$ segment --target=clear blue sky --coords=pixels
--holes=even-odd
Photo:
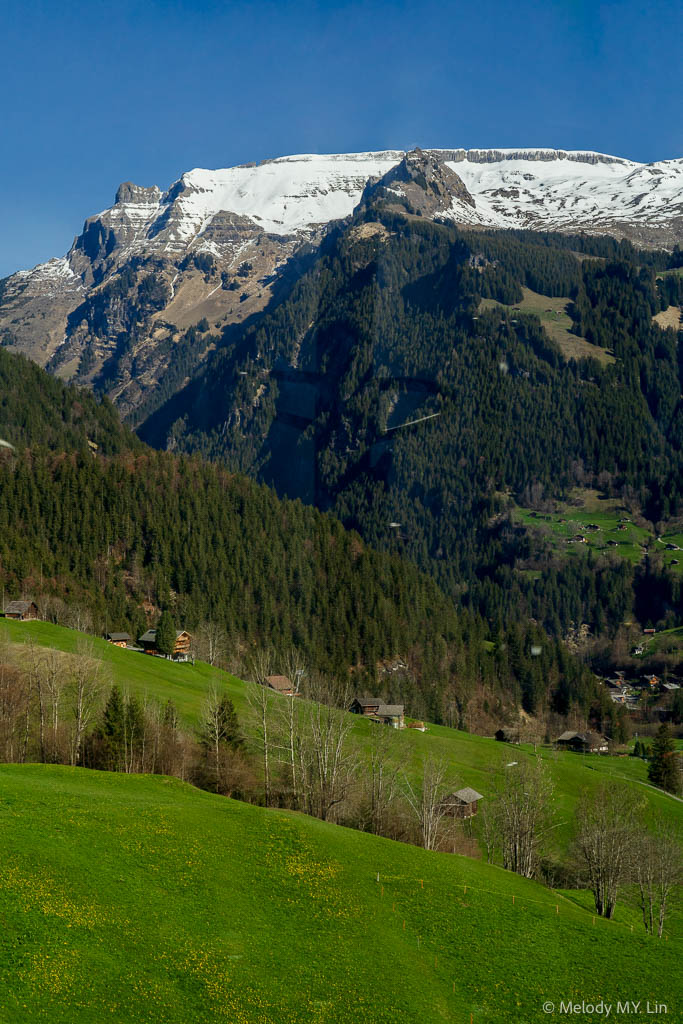
[[[110,205],[121,180],[165,188],[185,170],[197,166],[218,167],[290,153],[440,146],[446,147],[533,146],[599,150],[644,161],[683,156],[683,65],[680,57],[683,11],[680,1],[500,0],[401,2],[212,2],[208,0],[89,0],[4,0],[0,6],[0,276],[66,251],[86,217]]]

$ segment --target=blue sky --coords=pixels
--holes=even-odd
[[[165,188],[184,171],[196,166],[220,167],[289,153],[423,147],[543,146],[599,150],[645,161],[683,156],[683,65],[679,57],[683,20],[681,0],[592,2],[588,0],[425,2],[230,2],[147,0],[108,2],[4,0],[0,8],[0,184],[0,277],[66,251],[86,217],[110,205],[120,180]]]

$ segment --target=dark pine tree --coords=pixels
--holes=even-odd
[[[160,653],[169,657],[173,654],[176,640],[176,631],[174,621],[170,612],[167,610],[162,613],[156,631],[156,645],[157,649]]]
[[[651,758],[648,770],[648,779],[655,785],[669,792],[677,792],[680,787],[680,772],[678,766],[674,743],[667,724],[663,723],[660,727],[654,739],[652,746]]]

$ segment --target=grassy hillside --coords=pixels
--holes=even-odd
[[[102,660],[112,681],[140,696],[174,701],[187,726],[195,726],[208,686],[214,681],[219,682],[232,699],[245,732],[249,736],[253,730],[246,699],[247,683],[198,661],[194,665],[174,663],[117,648],[100,639],[84,638],[83,634],[46,623],[23,623],[7,621],[4,626],[13,642],[24,642],[31,638],[38,644],[73,653],[84,639],[92,645],[94,655]],[[546,762],[554,782],[557,826],[552,832],[551,853],[560,858],[571,839],[573,813],[582,791],[596,789],[606,775],[638,787],[637,793],[648,801],[651,812],[658,812],[683,827],[683,803],[647,785],[647,765],[642,759],[624,757],[584,756],[540,746],[537,750]],[[430,725],[424,734],[410,729],[395,735],[395,753],[410,774],[417,777],[422,770],[423,759],[429,755],[446,760],[462,785],[474,787],[485,796],[492,796],[497,774],[502,764],[535,756],[530,743],[514,747],[488,738],[440,726]],[[357,718],[354,722],[355,737],[361,748],[368,744],[375,725]]]
[[[631,522],[631,514],[619,500],[602,497],[594,490],[576,490],[568,502],[556,502],[553,512],[545,513],[517,506],[513,513],[513,520],[528,528],[541,531],[556,549],[570,555],[579,555],[589,550],[602,554],[611,554],[635,564],[641,562],[646,554],[658,556],[665,567],[677,573],[683,573],[683,535],[679,532],[667,532],[658,537],[645,527]],[[579,534],[585,536],[586,543],[573,544],[569,542]]]
[[[523,298],[516,305],[500,303],[493,299],[482,299],[479,309],[495,309],[520,312],[537,316],[549,337],[557,344],[565,359],[577,359],[593,358],[606,365],[615,361],[611,353],[571,333],[572,321],[566,309],[570,301],[568,297],[553,297],[541,294],[526,287],[522,287]]]
[[[92,650],[93,655],[106,666],[108,676],[121,687],[143,697],[147,696],[160,701],[172,700],[186,724],[195,724],[207,689],[213,680],[221,681],[240,713],[244,704],[244,684],[233,677],[200,661],[196,661],[194,665],[177,663],[131,651],[123,650],[101,639],[45,622],[20,622],[0,619],[0,631],[5,630],[14,644],[32,640],[38,645],[69,653],[76,653],[84,643]]]
[[[493,867],[454,856],[435,854],[322,823],[298,814],[264,810],[203,793],[170,779],[103,774],[59,767],[0,766],[0,883],[2,1004],[0,1019],[8,1024],[116,1022],[270,1024],[289,1022],[480,1022],[484,1024],[524,1024],[544,1020],[543,1003],[602,999],[616,1004],[618,998],[649,999],[675,1007],[679,994],[680,943],[648,939],[625,910],[612,922],[595,919],[574,901]]]
[[[659,654],[681,654],[683,651],[683,627],[678,627],[661,631],[647,641],[644,646],[644,655],[649,656]]]

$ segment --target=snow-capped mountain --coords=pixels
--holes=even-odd
[[[113,396],[127,412],[138,406],[145,388],[163,373],[164,354],[190,326],[204,320],[221,329],[261,311],[306,245],[317,241],[328,223],[349,216],[368,190],[378,185],[400,200],[410,196],[425,215],[473,227],[518,228],[611,234],[643,246],[672,247],[683,240],[683,159],[646,164],[596,153],[553,150],[434,150],[405,152],[396,150],[353,154],[291,156],[220,170],[192,169],[164,192],[127,183],[119,187],[113,207],[88,219],[67,255],[10,277],[0,288],[0,338],[63,376],[91,382],[116,363],[107,378]],[[429,183],[420,168],[428,169]]]

